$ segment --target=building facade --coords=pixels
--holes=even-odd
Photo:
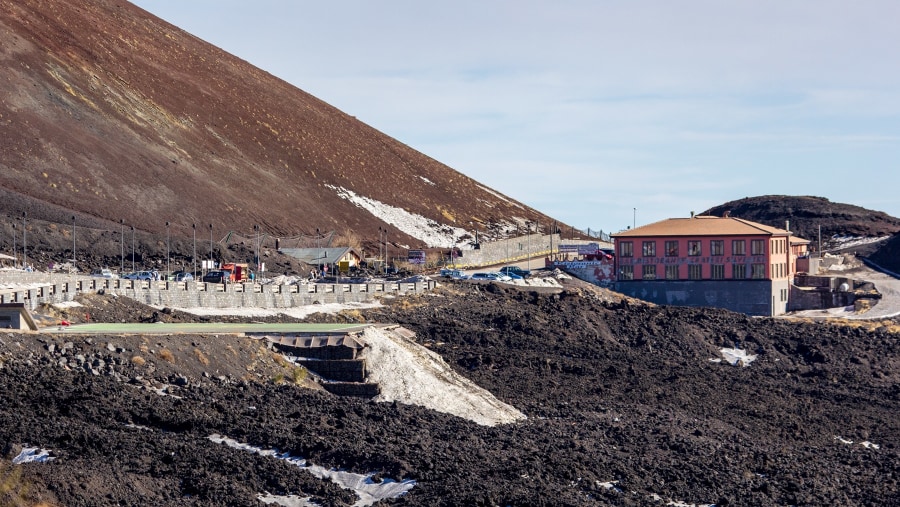
[[[796,271],[797,258],[802,255],[808,242],[793,237],[789,231],[725,215],[721,217],[701,216],[668,219],[613,235],[616,251],[616,289],[626,295],[658,304],[718,307],[757,316],[772,316],[787,312],[791,281]]]

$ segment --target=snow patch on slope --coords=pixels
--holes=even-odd
[[[361,335],[367,346],[361,355],[366,358],[368,381],[379,384],[382,393],[374,400],[385,402],[397,401],[403,403],[422,406],[430,409],[464,418],[485,426],[493,426],[525,419],[525,415],[513,407],[499,400],[486,390],[478,386],[449,367],[439,355],[397,333],[369,326]]]
[[[213,434],[208,437],[210,441],[236,449],[283,460],[308,472],[320,479],[328,479],[343,488],[354,491],[359,499],[354,503],[354,507],[363,507],[370,506],[381,500],[396,498],[404,495],[416,485],[416,480],[407,480],[397,481],[390,479],[385,479],[380,482],[373,482],[374,474],[363,475],[336,469],[327,469],[321,466],[308,464],[306,460],[286,453],[281,453],[273,449],[265,449],[237,441],[233,439],[217,434]],[[309,505],[309,498],[264,495],[260,495],[259,499],[267,503],[277,503],[281,505]],[[296,503],[287,503],[290,499]]]
[[[358,194],[345,188],[331,185],[325,185],[330,189],[335,190],[338,196],[350,201],[358,207],[365,209],[381,220],[396,227],[403,232],[425,243],[430,247],[444,247],[455,246],[460,248],[469,247],[469,241],[459,238],[471,236],[468,230],[439,223],[430,219]]]

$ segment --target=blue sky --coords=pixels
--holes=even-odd
[[[138,0],[133,3],[205,40],[285,80],[404,143],[497,190],[576,227],[612,231],[704,210],[734,199],[768,194],[815,195],[900,216],[900,65],[895,54],[900,45],[900,1],[831,1],[608,0],[423,2],[418,0],[333,0],[326,2],[275,0]]]

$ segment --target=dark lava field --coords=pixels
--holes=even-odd
[[[0,442],[4,447],[2,505],[98,506],[262,506],[259,494],[294,495],[324,506],[354,505],[356,494],[280,460],[215,443],[208,437],[218,434],[263,449],[276,449],[323,467],[373,475],[371,481],[416,480],[407,494],[374,505],[481,505],[485,506],[568,505],[898,505],[900,402],[897,322],[854,324],[755,318],[720,310],[654,307],[571,281],[558,294],[461,283],[444,284],[432,293],[389,301],[372,311],[312,316],[311,321],[397,322],[417,333],[416,340],[436,352],[462,374],[528,415],[524,422],[490,427],[415,406],[341,397],[289,381],[291,371],[273,350],[242,336],[58,337],[28,333],[0,333]],[[82,299],[85,311],[114,320],[140,320],[153,310],[117,298],[94,296]],[[50,461],[13,465],[9,462],[26,446],[49,450]],[[741,367],[722,360],[721,348],[738,348],[757,358]]]

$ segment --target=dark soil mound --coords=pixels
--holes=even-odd
[[[59,505],[254,505],[257,493],[312,495],[322,505],[350,505],[354,496],[281,461],[214,444],[207,437],[218,433],[256,446],[287,451],[321,465],[419,482],[407,495],[386,505],[659,505],[671,501],[724,505],[890,505],[896,502],[900,472],[900,404],[897,325],[886,321],[864,328],[749,317],[724,311],[647,306],[575,282],[558,295],[452,282],[430,294],[400,300],[365,314],[370,321],[401,323],[466,376],[526,413],[526,422],[490,428],[417,407],[343,398],[274,381],[279,365],[273,356],[241,337],[151,337],[75,339],[70,355],[33,335],[10,334],[2,336],[4,368],[0,369],[0,442],[7,444],[7,456],[24,443],[51,449],[56,460],[15,467],[25,496]],[[759,357],[746,368],[718,362],[720,348],[736,346]],[[165,397],[147,389],[145,383],[174,385]],[[80,367],[75,356],[83,355],[91,368]]]
[[[784,229],[789,221],[790,230],[797,236],[813,241],[818,241],[820,226],[823,243],[828,242],[835,236],[876,237],[892,235],[900,231],[900,219],[890,216],[883,212],[870,210],[850,204],[834,203],[825,198],[809,196],[795,196],[769,195],[736,200],[708,209],[704,214],[718,216],[728,212],[733,216]]]

